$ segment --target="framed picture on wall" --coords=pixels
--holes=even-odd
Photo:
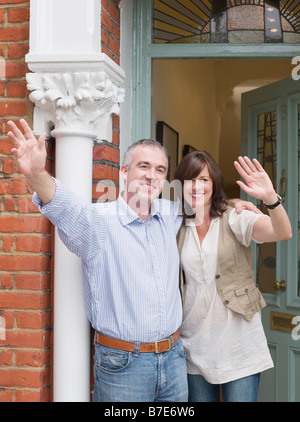
[[[174,179],[174,175],[176,167],[178,163],[178,153],[179,133],[163,121],[157,121],[156,130],[156,137],[157,141],[161,143],[166,149],[168,153],[169,161],[169,165],[168,170],[167,179],[170,183]]]
[[[185,144],[183,148],[182,157],[183,157],[189,153],[197,150],[195,148],[191,146],[186,144],[186,146]]]

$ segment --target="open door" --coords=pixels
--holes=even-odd
[[[283,197],[283,204],[287,211],[292,224],[293,238],[287,241],[271,244],[253,245],[254,263],[257,281],[267,303],[267,307],[262,312],[262,319],[270,350],[274,363],[274,368],[262,373],[259,396],[259,401],[268,402],[289,402],[300,401],[300,331],[300,312],[299,253],[300,249],[298,229],[300,218],[299,212],[300,160],[300,82],[289,78],[246,93],[242,95],[242,153],[252,158],[256,156],[271,178],[277,191]],[[262,211],[267,213],[262,204],[256,204]]]

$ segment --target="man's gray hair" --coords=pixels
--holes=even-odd
[[[145,145],[159,148],[164,154],[168,163],[169,160],[167,150],[157,141],[153,139],[142,139],[135,142],[127,148],[127,149],[124,155],[122,164],[124,164],[130,167],[132,160],[132,152],[136,147]]]

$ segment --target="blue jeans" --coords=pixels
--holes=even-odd
[[[222,402],[256,402],[258,393],[260,374],[256,374],[235,380],[227,383],[221,384],[221,390],[219,384],[211,384],[206,381],[205,378],[200,375],[192,375],[188,374],[189,400],[191,402],[220,402],[220,391],[222,390]]]
[[[106,347],[95,343],[94,370],[95,384],[93,398],[93,402],[187,402],[188,398],[187,377],[187,372],[185,354],[180,337],[170,351],[158,354],[152,353],[127,352]]]

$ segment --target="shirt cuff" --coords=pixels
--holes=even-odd
[[[64,211],[66,203],[68,202],[67,199],[68,194],[66,189],[62,182],[54,178],[53,179],[56,184],[55,194],[51,201],[47,204],[43,203],[35,191],[33,195],[32,200],[34,204],[38,207],[41,213],[47,217],[51,217],[54,218],[59,216]]]

